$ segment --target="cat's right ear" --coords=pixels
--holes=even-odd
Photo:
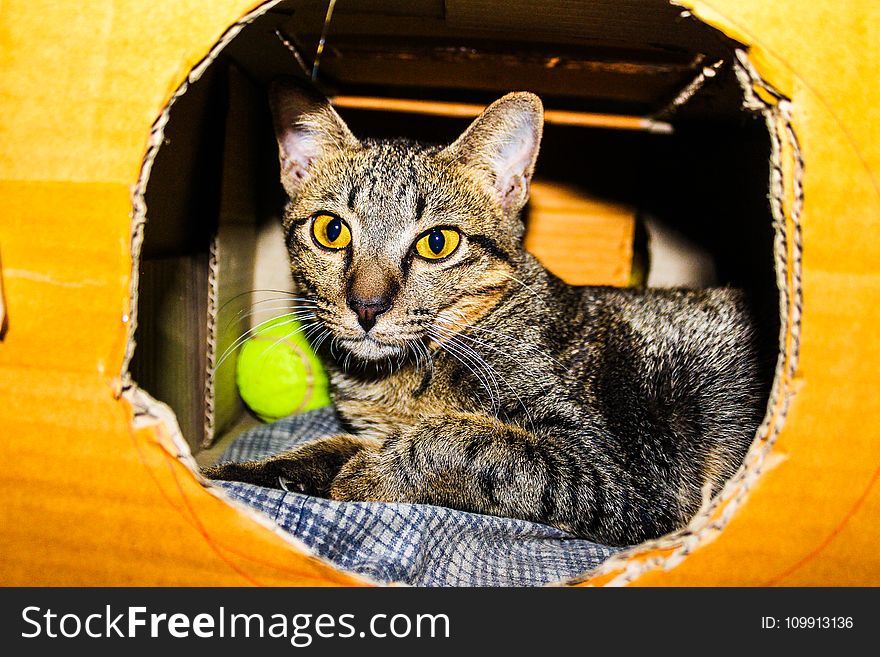
[[[279,148],[281,171],[281,181],[288,195],[292,197],[297,195],[302,184],[307,178],[314,163],[335,151],[357,147],[359,143],[327,99],[293,82],[282,80],[271,83],[269,93],[274,125]]]

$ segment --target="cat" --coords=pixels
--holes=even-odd
[[[269,89],[281,163],[281,182],[290,199],[283,216],[292,273],[304,300],[294,315],[303,318],[330,374],[337,412],[352,433],[320,439],[262,461],[222,464],[204,470],[208,478],[241,481],[342,500],[424,503],[538,522],[608,545],[628,545],[666,534],[688,523],[708,494],[717,493],[740,465],[760,423],[769,388],[758,347],[756,323],[744,293],[733,289],[649,290],[568,286],[523,249],[524,224],[519,214],[526,204],[543,130],[543,103],[530,92],[509,93],[489,106],[454,142],[445,147],[400,140],[358,140],[326,100],[288,82],[277,82]]]

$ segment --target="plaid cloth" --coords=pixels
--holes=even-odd
[[[279,525],[300,539],[317,554],[345,569],[384,583],[396,582],[419,586],[533,586],[556,582],[579,575],[595,567],[617,550],[581,539],[549,526],[513,519],[474,514],[424,504],[339,502],[237,482],[216,482],[231,497],[267,514]],[[307,440],[343,432],[332,408],[323,408],[244,432],[226,451],[219,462],[255,460],[286,450]]]

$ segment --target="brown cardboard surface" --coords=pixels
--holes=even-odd
[[[138,306],[138,332],[135,337],[139,348],[130,366],[131,377],[152,395],[160,398],[175,409],[178,424],[194,449],[204,440],[205,420],[205,399],[207,320],[208,254],[197,254],[141,260],[140,267]]]
[[[6,324],[5,302],[4,297],[2,273],[2,260],[0,260],[0,339],[2,339]]]
[[[9,0],[3,4],[0,91],[4,120],[0,127],[0,234],[8,331],[0,345],[0,450],[3,466],[0,482],[0,584],[354,584],[359,582],[301,554],[284,539],[203,488],[176,453],[167,428],[157,422],[134,430],[131,404],[119,396],[129,313],[131,187],[136,181],[153,121],[171,94],[229,26],[256,3],[251,0],[182,0],[172,3],[98,0],[87,5],[34,0]],[[784,271],[789,282],[797,275],[803,287],[803,307],[789,307],[787,346],[799,348],[797,366],[785,379],[773,416],[785,419],[779,435],[738,504],[717,510],[717,527],[655,548],[604,572],[593,583],[795,585],[880,584],[880,491],[880,436],[874,422],[880,407],[874,388],[880,355],[875,331],[880,322],[880,195],[876,177],[880,167],[880,91],[870,81],[880,57],[880,8],[870,1],[765,3],[760,0],[714,0],[696,3],[692,10],[752,46],[751,58],[765,78],[791,98],[792,125],[804,155],[804,207],[798,226],[804,243],[802,269]]]
[[[127,218],[131,204],[128,187],[120,183],[38,180],[0,180],[0,242],[3,246],[3,269],[8,327],[0,355],[0,366],[99,372],[111,377],[117,374],[124,345],[128,308],[128,282],[130,229]]]
[[[630,278],[635,220],[635,210],[621,203],[615,203],[589,197],[581,191],[568,186],[536,180],[531,185],[525,244],[527,249],[555,274],[570,284],[581,284],[626,286]]]
[[[539,2],[535,0],[457,0],[397,2],[374,1],[367,3],[340,3],[334,10],[329,40],[319,65],[328,85],[392,85],[404,92],[422,97],[462,88],[502,91],[525,88],[545,96],[575,96],[596,106],[615,107],[614,112],[638,114],[668,102],[703,66],[716,60],[727,47],[719,36],[688,22],[676,22],[678,11],[663,0],[592,0],[588,2]],[[319,0],[286,0],[280,7],[292,13],[277,22],[279,28],[302,44],[308,67],[326,17],[326,3]],[[259,52],[246,53],[237,48],[235,53],[263,76],[278,71],[278,62]]]

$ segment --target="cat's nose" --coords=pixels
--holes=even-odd
[[[364,298],[353,295],[348,300],[349,307],[356,313],[359,323],[365,332],[369,332],[376,323],[378,316],[389,310],[392,304],[392,299],[391,295],[386,295]]]

